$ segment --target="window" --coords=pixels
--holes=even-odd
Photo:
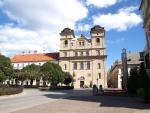
[[[67,57],[67,52],[64,52],[64,57]]]
[[[100,55],[100,50],[97,50],[97,55]]]
[[[89,56],[89,51],[86,51],[86,56]]]
[[[69,46],[68,45],[68,41],[66,39],[64,43],[65,47]]]
[[[79,46],[81,46],[81,42],[79,42]]]
[[[84,68],[84,63],[82,61],[80,64],[80,69],[83,70]]]
[[[84,42],[82,42],[82,46],[84,46]]]
[[[98,69],[101,69],[101,65],[102,64],[98,63]]]
[[[100,80],[101,78],[101,73],[98,73],[98,76]]]
[[[81,52],[81,56],[83,56],[83,52]]]
[[[96,40],[96,45],[99,45],[100,43],[100,39],[98,37]]]
[[[90,62],[87,62],[87,69],[90,69]]]
[[[77,71],[77,63],[76,61],[73,65],[75,71],[76,69]]]
[[[76,57],[77,55],[78,57],[78,52],[74,52]]]
[[[79,42],[79,46],[84,46],[85,45],[84,41],[80,41],[82,42]]]
[[[67,69],[67,65],[65,63],[64,68],[66,71]]]

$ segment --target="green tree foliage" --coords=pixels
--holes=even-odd
[[[13,73],[13,67],[12,67],[10,59],[2,55],[0,55],[0,82],[2,82],[7,79],[10,79],[12,77]]]
[[[149,92],[150,84],[150,80],[146,72],[146,70],[144,66],[144,63],[141,63],[140,67],[138,70],[137,68],[131,69],[129,78],[128,79],[128,92],[133,94],[137,94],[136,93],[140,88],[140,92],[142,88],[144,92],[143,92],[145,99],[145,101],[148,101],[149,99]]]
[[[128,79],[128,85],[127,83],[128,87],[127,88],[129,93],[135,94],[139,86],[138,83],[139,85],[139,76],[137,68],[134,68],[130,70],[130,75]]]
[[[149,99],[149,92],[150,84],[150,80],[146,72],[146,70],[144,66],[144,63],[141,63],[139,72],[140,78],[140,84],[139,84],[141,89],[142,88],[143,88],[145,92],[145,101],[148,101]]]
[[[38,80],[39,81],[41,77],[40,66],[34,64],[30,64],[32,65],[29,65],[23,68],[22,71],[25,72],[26,72],[30,73],[30,78],[29,78],[31,81],[30,85],[31,84],[32,85],[33,84],[33,80],[36,79],[37,80],[37,85],[39,85],[39,84]]]
[[[64,81],[64,74],[60,66],[57,64],[50,62],[46,62],[48,63],[43,64],[41,67],[42,76],[43,80],[47,80],[53,85],[57,85],[59,83],[63,83]]]
[[[68,85],[73,82],[73,78],[71,74],[69,72],[65,72],[65,79],[64,84],[67,85]]]
[[[14,76],[16,79],[16,81],[21,81],[21,85],[23,85],[23,81],[27,79],[31,78],[31,74],[29,72],[25,72],[19,71],[20,72],[16,72],[14,75]]]

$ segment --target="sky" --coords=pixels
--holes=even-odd
[[[77,38],[82,32],[86,37],[90,37],[90,29],[95,25],[99,25],[105,28],[106,32],[105,40],[107,57],[107,68],[108,70],[113,63],[116,59],[121,60],[121,54],[122,48],[126,48],[127,52],[134,52],[143,51],[145,44],[145,36],[143,28],[143,22],[139,8],[141,0],[0,0],[0,52],[5,55],[9,57],[22,53],[23,51],[26,52],[37,50],[39,52],[45,51],[46,52],[58,52],[60,48],[60,37],[59,33],[65,28],[68,27],[74,30]]]

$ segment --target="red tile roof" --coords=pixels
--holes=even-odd
[[[58,60],[59,58],[59,53],[35,53],[33,54],[29,54],[15,55],[11,60],[12,63],[23,62],[36,62],[49,61]]]

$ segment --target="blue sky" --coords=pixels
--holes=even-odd
[[[106,31],[106,35],[105,39],[108,58],[107,59],[107,70],[116,59],[121,59],[121,52],[122,48],[126,48],[128,52],[129,50],[134,52],[143,50],[145,46],[145,37],[143,29],[143,25],[142,21],[141,12],[139,11],[139,7],[141,0],[43,0],[0,0],[0,52],[5,55],[10,57],[16,54],[20,54],[23,51],[27,52],[37,50],[41,53],[44,49],[47,52],[52,52],[59,51],[59,38],[60,40],[59,34],[61,30],[65,27],[69,27],[73,29],[78,37],[82,32],[86,37],[90,37],[90,28],[97,24],[103,27],[105,27]]]

